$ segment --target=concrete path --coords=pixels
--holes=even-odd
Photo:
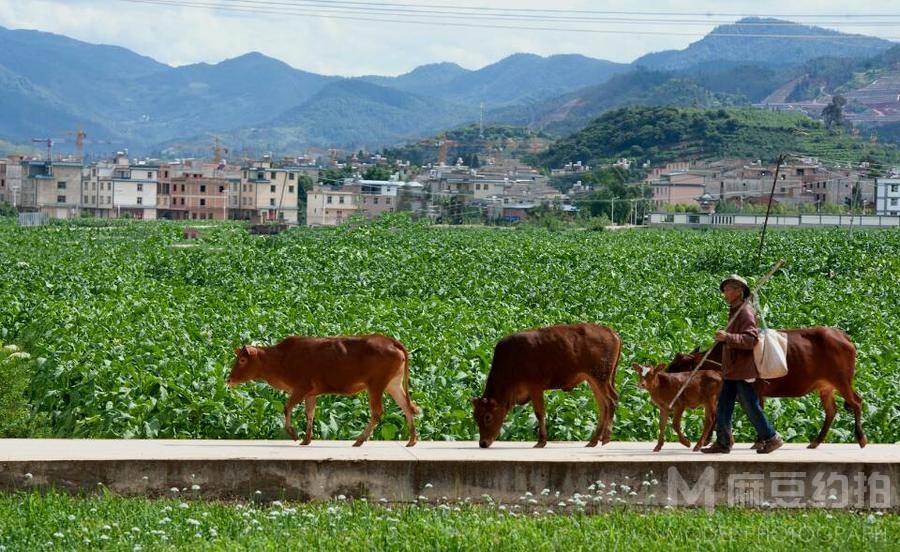
[[[371,441],[356,449],[347,441],[316,441],[305,447],[290,441],[183,440],[0,440],[0,491],[55,487],[75,491],[94,490],[101,486],[126,495],[172,495],[211,498],[262,498],[327,499],[341,495],[376,500],[411,501],[423,496],[431,500],[443,497],[479,500],[486,494],[493,500],[516,502],[529,492],[538,498],[598,493],[596,482],[629,486],[629,490],[599,497],[603,504],[626,502],[654,505],[690,505],[735,504],[897,509],[900,478],[900,445],[870,445],[863,449],[851,444],[824,444],[813,451],[802,445],[789,445],[769,455],[758,455],[745,444],[738,444],[729,455],[705,455],[693,452],[677,443],[667,443],[661,453],[652,453],[653,442],[618,442],[595,448],[586,448],[583,443],[556,442],[535,450],[530,442],[500,442],[481,450],[475,442],[422,442],[409,449],[401,442]]]
[[[716,463],[788,463],[861,462],[869,464],[888,464],[900,462],[900,445],[874,444],[862,449],[854,444],[824,444],[814,450],[800,444],[788,444],[770,455],[761,455],[750,449],[750,444],[737,444],[730,454],[712,456],[696,453],[677,443],[667,443],[659,453],[651,452],[656,442],[614,442],[588,449],[583,442],[552,442],[542,449],[535,449],[532,442],[497,442],[487,449],[480,449],[476,441],[442,442],[420,442],[413,447],[405,447],[405,441],[370,441],[359,447],[351,447],[352,441],[314,441],[307,447],[291,441],[230,440],[141,440],[17,439],[0,439],[0,462],[89,460],[96,461],[131,460],[211,460],[392,461],[444,461],[463,462],[480,461],[523,462],[621,462],[656,463],[662,461]]]

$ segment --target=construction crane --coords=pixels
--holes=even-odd
[[[213,160],[215,165],[218,166],[222,165],[223,159],[224,159],[223,154],[226,155],[228,154],[228,149],[222,146],[220,137],[212,134],[210,134],[214,139],[214,145],[213,150],[214,156]]]
[[[75,141],[76,151],[79,159],[84,159],[84,151],[85,139],[87,135],[83,129],[84,128],[80,128],[76,131],[62,131],[62,134],[66,136],[75,136]]]
[[[448,148],[451,144],[454,146],[458,144],[456,141],[452,140],[446,138],[446,135],[439,138],[437,144],[439,148],[438,151],[438,165],[441,166],[446,165],[446,161],[448,153]]]
[[[32,141],[34,143],[42,143],[46,145],[47,149],[47,155],[46,160],[49,164],[52,160],[52,146],[54,142],[52,138],[33,138]]]

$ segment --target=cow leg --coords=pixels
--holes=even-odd
[[[694,452],[698,451],[709,442],[710,436],[715,419],[715,404],[709,405],[710,404],[704,406],[704,423],[700,438],[693,449]]]
[[[597,408],[597,425],[595,430],[591,437],[587,447],[595,447],[602,438],[604,444],[609,441],[608,432],[610,431],[607,426],[608,422],[607,418],[610,414],[610,402],[605,391],[593,377],[588,377],[587,381],[594,395]]]
[[[539,389],[535,389],[530,392],[531,400],[538,423],[538,441],[533,448],[542,448],[546,446],[548,438],[545,416],[545,408],[543,390]]]
[[[298,435],[291,422],[292,415],[292,411],[303,398],[305,390],[301,392],[295,392],[291,394],[285,404],[284,413],[285,418],[284,427],[285,431],[291,436],[294,441],[298,441]]]
[[[836,412],[836,402],[834,396],[834,389],[829,388],[820,391],[820,398],[825,415],[824,423],[818,435],[806,448],[813,449],[817,448],[825,439],[834,419]]]
[[[316,395],[310,395],[305,398],[304,402],[306,417],[306,430],[305,437],[301,444],[304,445],[308,445],[311,441],[313,429],[314,414],[316,405]]]
[[[837,390],[844,399],[846,409],[854,413],[855,423],[855,435],[861,448],[865,447],[867,443],[867,439],[864,433],[862,425],[862,410],[861,412],[862,401],[861,397],[852,389],[852,384],[848,383]]]
[[[606,401],[604,409],[605,418],[604,419],[604,429],[601,435],[602,444],[604,445],[608,443],[611,439],[612,426],[618,401],[618,394],[615,389],[614,382],[611,380],[606,383],[605,392]]]
[[[683,408],[679,408],[674,411],[673,416],[673,425],[677,435],[680,443],[687,447],[690,447],[691,443],[684,435],[682,431],[681,424],[681,420],[684,409]]]
[[[657,444],[653,450],[653,452],[659,452],[661,449],[665,441],[665,435],[666,427],[668,416],[668,410],[664,408],[660,408],[658,441]]]
[[[370,419],[364,431],[357,439],[352,446],[356,447],[361,446],[371,435],[372,432],[379,421],[383,412],[382,391],[377,391],[370,389],[369,392]]]
[[[403,412],[406,420],[410,436],[406,446],[410,447],[415,445],[417,441],[417,436],[414,419],[415,412],[409,400],[406,392],[402,386],[402,378],[398,377],[391,381],[387,388],[388,392]]]

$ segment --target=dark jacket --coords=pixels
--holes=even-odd
[[[758,329],[755,310],[748,300],[744,304],[734,320],[726,330],[726,339],[723,354],[723,378],[729,380],[743,380],[758,377],[758,372],[754,361],[753,350],[758,340]],[[738,307],[731,306],[729,310],[729,320],[734,315]]]

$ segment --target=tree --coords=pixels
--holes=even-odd
[[[4,201],[5,202],[0,202],[0,217],[13,217],[17,216],[17,212],[16,208],[9,203]]]
[[[364,180],[390,180],[392,174],[390,170],[386,167],[381,165],[376,165],[367,169],[363,175]]]
[[[835,95],[832,99],[831,103],[823,109],[822,114],[827,129],[831,130],[833,125],[837,124],[839,125],[843,124],[843,108],[847,102],[845,98],[841,95]]]

